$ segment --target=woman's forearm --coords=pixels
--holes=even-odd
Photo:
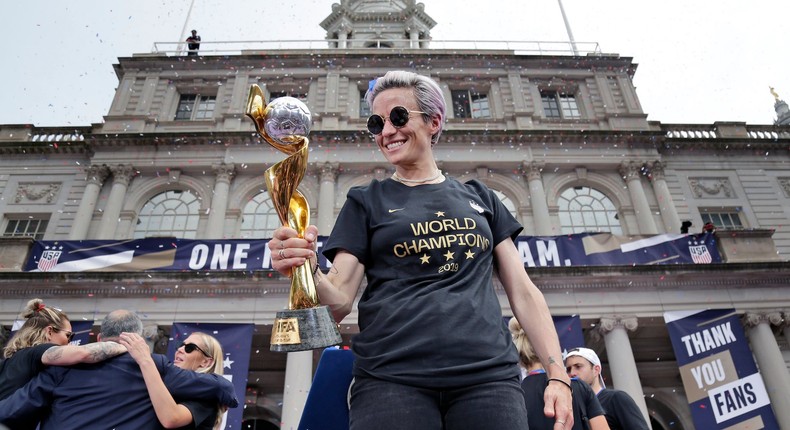
[[[66,366],[81,363],[94,363],[99,362],[126,352],[127,348],[115,342],[106,341],[104,342],[97,342],[79,346],[75,345],[70,345],[56,346],[48,349],[42,356],[41,360],[44,365],[51,365]]]

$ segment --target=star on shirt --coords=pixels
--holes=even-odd
[[[454,259],[454,252],[452,252],[448,250],[444,255],[447,261]]]
[[[466,259],[473,259],[475,254],[471,250],[467,250],[465,254],[466,255]]]
[[[445,215],[446,214],[442,211],[438,211],[435,213],[437,217],[444,217]]]
[[[421,258],[420,256],[421,264],[428,264],[431,257],[426,254],[424,254]]]

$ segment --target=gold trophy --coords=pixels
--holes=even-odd
[[[274,148],[289,156],[267,169],[264,174],[267,190],[282,224],[294,228],[302,238],[310,222],[309,206],[304,195],[296,189],[304,176],[307,166],[311,113],[305,104],[293,97],[280,97],[266,105],[262,90],[256,85],[251,85],[245,112],[253,121],[259,135]],[[270,350],[277,352],[291,352],[315,349],[339,344],[342,340],[336,324],[327,306],[320,305],[313,277],[313,269],[309,260],[305,264],[292,269],[288,309],[277,312],[272,333]]]

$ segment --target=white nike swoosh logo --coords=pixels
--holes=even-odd
[[[389,209],[389,213],[393,213],[404,209],[406,208],[399,208],[395,209]]]

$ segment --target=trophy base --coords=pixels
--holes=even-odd
[[[327,306],[321,306],[312,308],[291,310],[285,310],[277,312],[272,333],[270,351],[277,352],[294,352],[323,348],[343,343],[337,326]]]

